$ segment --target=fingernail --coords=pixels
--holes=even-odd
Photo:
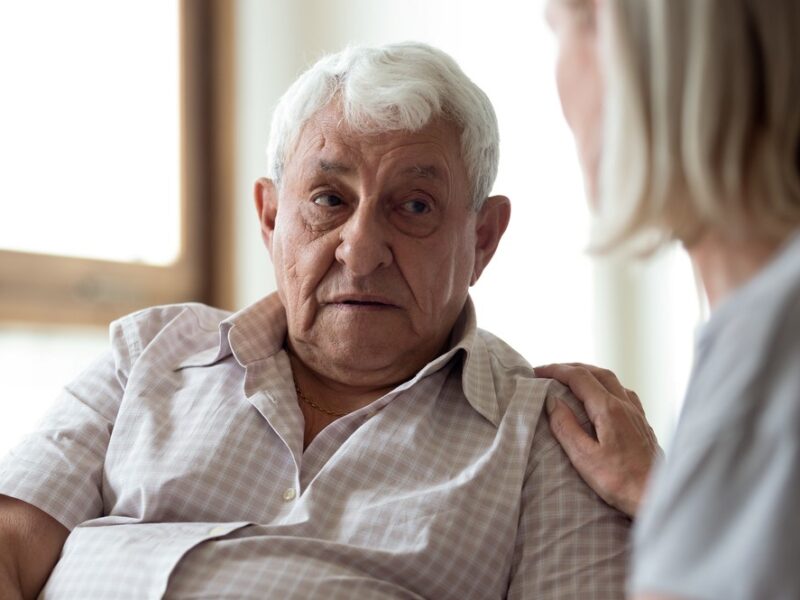
[[[548,415],[552,414],[557,407],[558,403],[558,399],[553,396],[548,396],[546,400],[546,408]]]

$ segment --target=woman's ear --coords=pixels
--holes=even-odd
[[[504,233],[509,225],[511,208],[509,199],[504,196],[494,196],[487,198],[478,215],[476,226],[476,236],[475,259],[473,273],[469,284],[474,286],[482,272],[493,256]]]

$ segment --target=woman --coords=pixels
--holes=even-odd
[[[694,368],[669,458],[658,468],[641,509],[638,502],[658,447],[637,400],[610,372],[583,365],[552,365],[536,369],[538,375],[561,379],[583,400],[598,432],[596,440],[584,434],[565,405],[550,406],[552,428],[580,472],[602,497],[637,519],[630,590],[638,598],[800,598],[800,530],[795,513],[800,505],[800,67],[800,1],[786,0],[551,0],[547,15],[559,43],[557,80],[565,116],[574,132],[595,216],[593,249],[649,252],[674,239],[687,250],[708,296],[713,313],[698,338]]]

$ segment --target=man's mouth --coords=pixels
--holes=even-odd
[[[388,306],[387,304],[379,302],[371,301],[346,300],[340,304],[358,306]]]
[[[351,308],[372,308],[376,309],[387,308],[395,308],[399,307],[387,298],[372,296],[362,296],[342,296],[331,299],[328,304]]]

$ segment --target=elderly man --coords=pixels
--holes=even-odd
[[[113,323],[111,350],[67,388],[44,424],[0,465],[0,597],[34,596],[44,583],[45,598],[454,598],[611,598],[623,596],[628,521],[594,495],[573,469],[542,417],[544,404],[560,399],[579,409],[561,384],[535,378],[527,362],[500,340],[479,329],[468,292],[490,260],[509,221],[509,201],[501,196],[487,197],[497,171],[497,126],[490,102],[447,55],[428,46],[405,44],[376,49],[351,49],[322,60],[290,87],[275,113],[270,144],[270,178],[257,181],[254,194],[262,233],[277,272],[278,292],[233,315],[197,304],[151,308]]]

